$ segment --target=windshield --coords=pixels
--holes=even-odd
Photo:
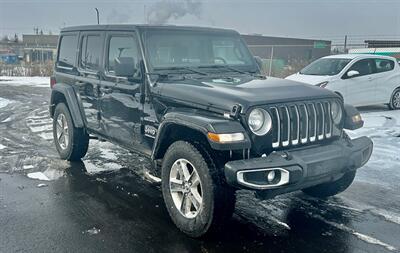
[[[326,75],[330,76],[338,74],[351,60],[352,59],[331,58],[322,58],[313,62],[300,71],[300,74],[309,75]]]
[[[202,72],[207,71],[207,67],[214,68],[218,68],[218,72],[225,71],[232,71],[233,68],[243,71],[256,71],[256,66],[253,57],[241,39],[239,35],[227,33],[204,32],[184,31],[158,30],[152,30],[145,33],[145,47],[149,68],[153,70],[172,69],[195,69],[200,68]],[[193,70],[191,73],[195,73]]]

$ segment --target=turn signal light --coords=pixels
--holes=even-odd
[[[50,88],[54,88],[52,87],[56,84],[56,80],[54,76],[50,77]]]
[[[243,141],[244,139],[244,134],[242,133],[235,133],[219,134],[210,132],[209,131],[207,135],[209,139],[215,142],[224,143],[234,142]]]

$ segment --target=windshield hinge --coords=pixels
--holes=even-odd
[[[232,108],[230,112],[230,116],[233,118],[237,119],[241,111],[242,107],[241,105],[237,104],[235,104]]]

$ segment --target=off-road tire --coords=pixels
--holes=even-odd
[[[352,171],[345,174],[339,179],[333,182],[325,183],[308,188],[301,190],[308,195],[319,198],[324,198],[328,197],[333,196],[344,191],[351,185],[354,180],[356,173],[356,171]]]
[[[89,136],[83,128],[76,128],[73,123],[72,117],[68,108],[64,103],[60,103],[56,106],[53,118],[53,136],[56,148],[59,154],[60,158],[66,160],[71,161],[75,161],[79,160],[86,155],[88,149],[89,141]],[[68,140],[68,144],[65,149],[61,148],[60,144],[57,138],[57,134],[56,130],[58,117],[61,113],[64,115],[68,126],[68,133],[69,131]]]
[[[235,202],[235,193],[234,189],[228,186],[225,181],[221,170],[217,168],[208,150],[198,143],[191,143],[184,141],[177,141],[169,147],[163,159],[161,177],[162,175],[162,191],[166,207],[172,220],[179,229],[186,234],[194,238],[212,235],[219,231],[225,222],[230,219],[234,210]],[[202,196],[203,200],[197,216],[193,218],[187,218],[177,209],[173,201],[170,189],[170,173],[172,165],[179,159],[186,159],[195,167],[201,181],[202,189]]]
[[[390,110],[400,110],[400,105],[396,106],[394,102],[395,102],[395,98],[396,96],[400,96],[400,88],[398,88],[393,91],[395,92],[393,92],[389,103],[388,106]]]

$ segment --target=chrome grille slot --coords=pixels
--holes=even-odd
[[[280,118],[278,109],[275,107],[271,107],[270,109],[271,113],[272,123],[272,132],[273,130],[272,137],[272,147],[275,148],[280,146]]]
[[[327,138],[331,138],[333,134],[333,130],[335,126],[332,121],[331,112],[331,103],[328,101],[319,101],[311,103],[296,103],[285,105],[279,105],[268,108],[270,112],[272,120],[272,147],[275,148],[299,145],[326,139]]]
[[[291,121],[291,130],[290,128],[291,134],[291,143],[292,145],[296,145],[299,143],[300,133],[300,116],[297,105],[291,105],[293,106],[289,106],[289,112]]]
[[[322,103],[316,103],[317,119],[317,130],[318,140],[322,140],[324,138],[324,134],[325,118],[324,111]]]
[[[290,117],[288,108],[285,106],[281,107],[280,106],[281,118],[281,130],[282,142],[282,146],[288,146],[290,142]]]

